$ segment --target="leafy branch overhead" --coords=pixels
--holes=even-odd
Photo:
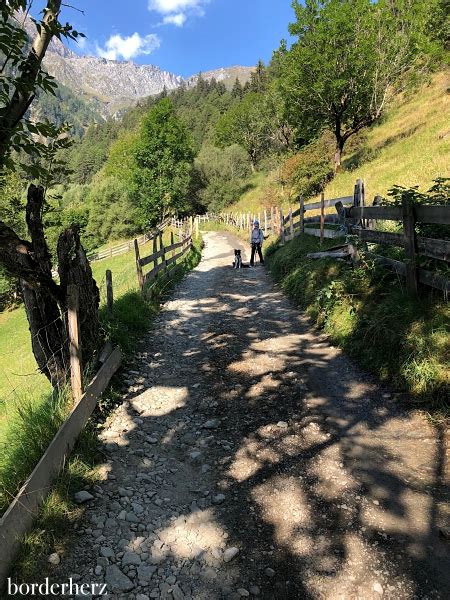
[[[83,35],[72,28],[70,24],[61,24],[58,19],[62,0],[49,0],[42,12],[41,20],[32,19],[36,27],[36,36],[31,42],[24,28],[24,22],[30,8],[31,3],[25,0],[15,0],[8,3],[2,3],[0,10],[0,55],[1,59],[0,70],[0,169],[12,168],[11,151],[22,152],[32,157],[42,157],[47,163],[50,159],[49,152],[67,145],[66,135],[67,127],[57,128],[49,122],[39,123],[32,122],[28,117],[29,108],[39,90],[54,95],[58,84],[42,69],[42,62],[52,37],[76,40]],[[48,178],[48,169],[39,164],[34,164],[27,174],[41,178]]]

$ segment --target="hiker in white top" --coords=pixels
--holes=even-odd
[[[250,240],[251,246],[251,255],[250,266],[253,267],[254,265],[255,254],[257,251],[261,264],[264,264],[264,261],[262,253],[262,246],[264,239],[264,234],[262,230],[259,225],[259,220],[254,220],[253,227]]]

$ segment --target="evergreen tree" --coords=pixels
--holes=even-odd
[[[257,93],[263,93],[267,89],[268,79],[265,66],[263,62],[259,60],[256,66],[256,70],[251,73],[250,86],[250,90]]]
[[[231,93],[233,98],[240,100],[242,100],[244,94],[242,85],[238,77],[236,77]]]

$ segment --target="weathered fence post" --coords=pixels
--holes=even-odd
[[[267,211],[268,210],[264,209],[264,231],[266,236],[267,234],[267,228],[268,222],[267,215]]]
[[[154,255],[153,266],[153,267],[156,271],[158,264],[157,251],[158,253],[158,237],[156,233],[153,238],[153,250],[152,254]],[[157,273],[155,273],[155,277],[157,277]]]
[[[294,231],[293,222],[292,211],[292,207],[290,207],[289,212],[289,221],[290,239],[293,240],[294,238]]]
[[[165,255],[165,251],[163,239],[163,234],[160,230],[159,234],[160,248],[162,256],[161,257],[161,263],[164,264],[163,271],[166,271],[167,265],[165,264],[166,260]]]
[[[107,308],[109,313],[112,314],[113,310],[113,292],[112,273],[110,269],[106,270],[106,288],[107,304]]]
[[[324,235],[325,213],[325,196],[324,192],[321,193],[320,206],[320,243],[322,244],[324,239]]]
[[[79,336],[78,311],[78,306],[79,292],[76,285],[70,284],[67,289],[68,324],[70,361],[71,381],[71,386],[73,398],[76,404],[80,401],[83,393],[81,358],[81,352]]]
[[[285,229],[284,218],[282,208],[279,209],[280,229],[280,235],[282,246],[285,242]]]
[[[304,212],[305,214],[304,205],[304,199],[302,196],[300,199],[300,233],[303,234],[304,234]]]
[[[404,238],[405,259],[406,273],[406,284],[408,291],[411,295],[417,295],[418,291],[417,262],[417,245],[415,227],[415,216],[414,205],[409,201],[407,197],[403,196],[402,201],[402,211]]]
[[[141,291],[142,292],[143,292],[144,284],[144,280],[142,268],[140,262],[140,256],[138,240],[136,238],[134,241],[135,253],[136,261],[136,265],[138,284]]]

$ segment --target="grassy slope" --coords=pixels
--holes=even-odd
[[[366,197],[370,202],[376,194],[385,195],[389,188],[396,184],[407,186],[419,185],[422,190],[426,190],[437,176],[449,176],[450,136],[449,116],[450,112],[450,97],[447,91],[449,84],[448,72],[434,75],[430,85],[425,85],[409,97],[399,98],[390,110],[383,122],[371,128],[367,133],[366,146],[369,150],[361,161],[361,152],[344,156],[344,169],[325,189],[326,198],[330,198],[351,195],[357,178],[364,178],[366,186]],[[281,204],[288,208],[289,200],[283,196],[275,182],[275,172],[268,175],[256,173],[250,181],[251,188],[240,200],[230,207],[230,211],[258,211],[260,207]]]
[[[448,392],[448,332],[450,325],[450,312],[447,303],[440,293],[424,293],[418,300],[410,299],[393,273],[368,265],[354,269],[349,265],[328,259],[316,260],[306,259],[306,253],[320,249],[320,241],[305,235],[279,248],[273,246],[267,253],[269,269],[286,293],[293,298],[308,315],[331,336],[334,343],[342,347],[365,367],[383,379],[389,379],[395,390],[409,392],[414,398],[440,410],[448,410],[445,402]],[[336,240],[325,240],[322,250],[335,245]]]

